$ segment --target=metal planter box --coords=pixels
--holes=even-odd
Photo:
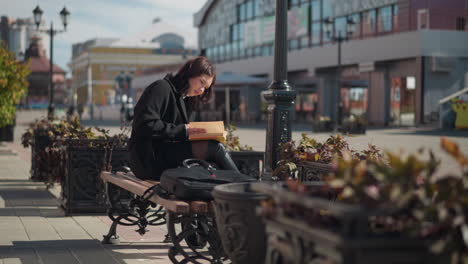
[[[298,164],[298,180],[301,182],[319,181],[322,180],[322,176],[327,174],[333,171],[332,165],[327,163],[323,163],[308,161],[302,161],[302,162]]]
[[[7,125],[3,127],[0,127],[0,141],[11,142],[13,142],[14,138],[14,125]]]
[[[234,162],[238,168],[242,173],[253,177],[257,179],[261,178],[261,173],[263,168],[264,152],[258,151],[231,151],[229,153]]]
[[[34,131],[33,138],[33,142],[31,150],[31,180],[37,182],[47,182],[50,174],[50,171],[48,157],[45,151],[47,147],[50,147],[52,143],[45,130],[38,129]]]
[[[99,178],[99,174],[104,166],[105,148],[106,140],[91,140],[68,140],[65,151],[66,167],[65,174],[61,182],[62,191],[60,200],[66,214],[83,213],[102,213],[106,212],[104,185]],[[124,166],[128,166],[128,152],[125,146],[113,149],[111,160],[112,168],[118,168]]]
[[[313,121],[312,124],[312,131],[317,133],[322,132],[330,132],[334,130],[334,122],[330,120],[322,121],[318,120],[320,121]]]
[[[315,198],[288,191],[283,184],[272,184],[259,183],[252,186],[253,190],[262,193],[268,193],[275,201],[277,208],[276,213],[265,218],[268,245],[266,263],[322,263],[365,264],[377,263],[382,264],[415,264],[438,263],[449,263],[445,256],[434,256],[428,253],[427,240],[411,238],[402,233],[380,234],[370,231],[368,220],[370,216],[381,214],[382,212],[372,212],[359,206],[349,205],[321,198]],[[327,214],[322,214],[324,209]],[[321,188],[319,183],[317,188]]]
[[[345,122],[340,126],[339,130],[341,133],[360,134],[365,134],[367,126],[364,124],[359,123],[355,122]]]

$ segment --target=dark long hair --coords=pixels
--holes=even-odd
[[[174,77],[174,83],[180,93],[185,94],[189,87],[189,79],[195,77],[205,74],[213,78],[211,85],[205,89],[205,91],[201,95],[193,97],[187,98],[191,105],[196,107],[203,103],[207,103],[211,99],[213,91],[212,92],[216,79],[216,74],[215,69],[211,63],[207,58],[202,56],[199,56],[189,60],[182,66]]]

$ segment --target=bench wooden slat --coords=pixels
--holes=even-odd
[[[204,213],[208,212],[208,203],[203,201],[192,201],[188,204],[190,204],[190,211],[196,213]]]
[[[116,175],[111,173],[112,172],[106,172],[102,171],[100,175],[101,177],[104,181],[112,183],[135,194],[139,196],[143,195],[144,191],[148,188],[146,188],[139,183],[136,182],[120,175]]]
[[[132,177],[128,175],[122,175],[121,173],[115,174],[108,172],[101,172],[101,177],[104,181],[109,182],[129,191],[141,197],[146,189],[152,186],[148,186],[141,184],[141,180]],[[167,200],[160,197],[154,194],[149,200],[164,207],[168,210],[178,213],[186,214],[190,212],[190,207],[188,203],[181,201],[177,201]]]
[[[142,180],[137,178],[134,174],[130,172],[131,173],[120,172],[116,172],[116,176],[122,177],[132,181],[136,182],[145,186],[149,188],[157,184],[160,182],[156,181]]]
[[[102,171],[100,175],[103,181],[109,182],[120,187],[129,191],[139,196],[143,195],[144,191],[158,183],[160,182],[150,180],[144,181],[137,178],[131,173],[117,172],[115,175],[110,172]],[[207,202],[201,201],[186,201],[166,199],[160,197],[154,194],[149,200],[164,207],[168,210],[177,213],[185,214],[192,213],[203,213],[212,212],[212,208]]]

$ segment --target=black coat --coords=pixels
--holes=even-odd
[[[143,179],[150,179],[159,180],[160,174],[166,167],[161,157],[163,152],[162,148],[167,142],[187,141],[188,138],[185,124],[188,124],[191,110],[187,109],[183,96],[177,91],[181,88],[174,86],[175,81],[171,75],[167,75],[164,79],[156,81],[147,87],[141,96],[134,109],[134,116],[131,136],[129,144],[130,156],[130,164],[136,176]]]

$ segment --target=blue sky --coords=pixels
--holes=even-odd
[[[67,65],[71,58],[71,44],[81,42],[97,37],[110,38],[121,38],[141,31],[151,24],[154,18],[159,17],[167,23],[189,30],[197,31],[193,26],[193,14],[201,9],[206,0],[0,0],[0,16],[5,15],[14,18],[21,18],[32,17],[32,11],[38,4],[44,12],[43,18],[48,26],[52,20],[56,29],[63,29],[59,14],[60,10],[65,6],[71,13],[67,32],[54,36],[54,63],[59,65],[68,72],[70,71]],[[49,42],[43,44],[48,46]]]

